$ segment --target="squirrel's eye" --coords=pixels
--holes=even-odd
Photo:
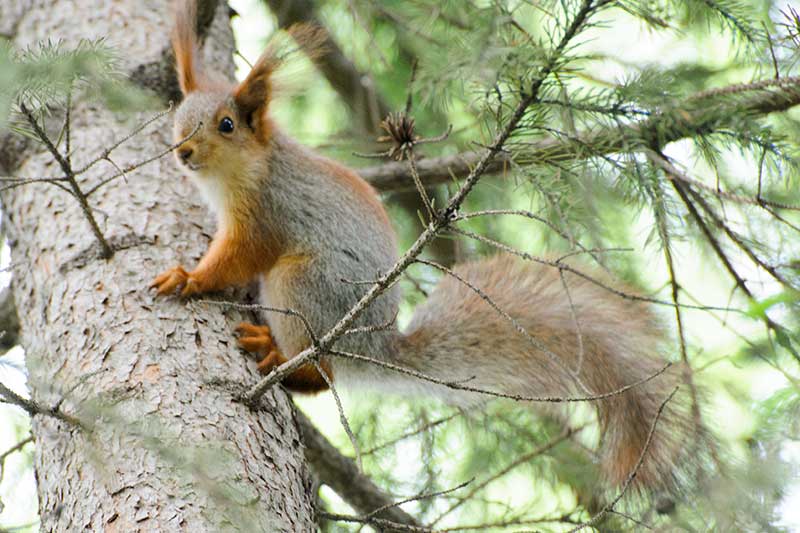
[[[218,131],[225,133],[229,133],[233,132],[234,128],[234,124],[232,120],[228,117],[224,117],[220,122],[218,126]]]

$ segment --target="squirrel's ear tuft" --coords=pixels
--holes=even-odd
[[[250,72],[245,80],[238,85],[233,94],[241,119],[246,122],[249,127],[259,134],[266,116],[266,112],[271,95],[271,82],[270,78],[277,65],[273,60],[275,58],[262,55]]]
[[[171,39],[174,52],[177,75],[181,90],[184,95],[196,90],[200,84],[200,66],[198,61],[199,51],[196,32],[197,16],[196,0],[184,0],[175,3],[175,24],[172,34]]]
[[[299,51],[303,51],[308,58],[315,60],[324,54],[325,47],[328,37],[326,33],[318,27],[307,24],[296,24],[287,29],[285,35],[291,39],[275,38],[267,47],[253,67],[247,77],[236,89],[233,95],[242,119],[260,136],[265,136],[267,127],[266,114],[269,103],[273,96],[272,76],[279,67],[288,60],[289,56]]]

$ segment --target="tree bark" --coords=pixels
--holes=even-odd
[[[80,420],[82,429],[44,414],[32,418],[36,444],[35,464],[42,531],[213,531],[226,530],[299,532],[314,530],[312,484],[303,456],[293,409],[287,396],[277,387],[266,396],[263,409],[255,412],[234,401],[238,387],[255,379],[254,366],[237,350],[231,332],[241,315],[197,302],[154,298],[147,288],[154,275],[178,262],[192,267],[207,246],[214,224],[190,182],[179,174],[171,157],[165,157],[98,191],[90,200],[103,232],[111,243],[127,243],[108,261],[95,255],[97,244],[76,200],[48,184],[35,184],[5,192],[2,199],[7,230],[11,241],[14,287],[32,396],[39,404],[51,406],[61,401],[61,409]],[[20,48],[47,38],[63,38],[68,46],[82,37],[109,36],[110,43],[126,55],[124,69],[135,73],[137,66],[158,62],[168,44],[170,2],[122,0],[113,3],[61,1],[35,2],[16,20],[14,42]],[[72,162],[79,167],[134,126],[80,98],[72,105]],[[164,149],[172,140],[168,116],[115,151],[111,157],[120,167]],[[204,52],[209,68],[232,76],[232,38],[223,1],[209,30]],[[21,176],[57,176],[58,167],[43,146],[36,145],[34,154],[9,171]],[[82,177],[94,183],[115,169],[104,161]]]

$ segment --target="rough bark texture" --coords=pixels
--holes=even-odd
[[[104,234],[113,242],[139,243],[118,251],[109,262],[95,257],[96,243],[76,201],[55,187],[38,184],[6,192],[2,197],[12,248],[15,291],[33,398],[48,406],[67,396],[62,407],[89,427],[83,431],[46,416],[33,418],[42,531],[220,531],[313,531],[311,480],[304,462],[292,407],[286,395],[277,388],[266,396],[263,410],[254,413],[232,399],[233,384],[248,384],[255,379],[254,367],[236,348],[230,331],[241,316],[202,304],[171,299],[156,300],[146,287],[156,273],[179,262],[192,267],[207,245],[214,224],[190,183],[178,173],[169,156],[103,188],[91,199]],[[29,2],[10,26],[15,44],[21,47],[49,37],[74,42],[79,38],[106,35],[127,57],[129,73],[139,65],[158,61],[168,40],[169,10],[167,1],[120,0],[113,2],[78,1]],[[77,101],[73,113],[73,157],[76,167],[133,127],[87,101]],[[170,141],[171,119],[167,118],[115,152],[112,157],[121,166],[163,149]],[[232,40],[224,1],[206,39],[206,61],[230,75]],[[21,176],[56,175],[59,169],[39,145],[35,153],[10,170]],[[103,162],[83,178],[95,180],[114,167]]]

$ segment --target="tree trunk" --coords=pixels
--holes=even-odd
[[[237,386],[255,381],[254,365],[236,349],[231,329],[242,316],[204,303],[155,298],[147,288],[155,274],[178,263],[192,267],[208,244],[214,224],[191,184],[178,173],[170,155],[102,188],[90,200],[103,233],[112,243],[126,243],[109,261],[98,258],[96,241],[76,200],[58,188],[45,184],[30,185],[3,193],[5,219],[12,246],[13,282],[33,399],[48,407],[63,399],[61,409],[80,420],[84,430],[44,415],[33,417],[41,526],[43,531],[211,531],[240,529],[247,531],[313,531],[313,496],[291,403],[278,388],[265,397],[264,408],[257,413],[234,401]],[[18,14],[13,40],[20,48],[46,38],[63,38],[69,46],[82,37],[109,36],[109,42],[123,54],[127,73],[160,61],[168,44],[170,10],[169,1],[64,1],[38,2]],[[134,127],[86,100],[73,101],[72,160],[77,168]],[[171,118],[167,116],[111,154],[119,167],[162,151],[171,141]],[[221,2],[206,39],[205,54],[209,69],[232,74],[232,39],[225,2]],[[20,176],[58,176],[59,168],[43,146],[35,145],[33,154],[10,172]],[[103,161],[82,178],[95,183],[115,168]]]

